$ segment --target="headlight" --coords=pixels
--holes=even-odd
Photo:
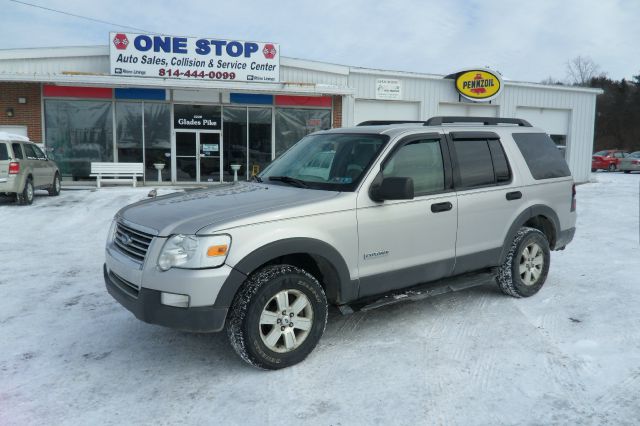
[[[171,237],[166,241],[158,258],[158,266],[161,270],[166,271],[173,267],[177,267],[191,269],[209,268],[221,266],[225,261],[230,247],[231,239],[229,235],[201,236],[179,234]]]
[[[113,219],[111,223],[110,228],[107,235],[107,244],[108,244],[114,241],[116,228],[117,223],[115,219]]]

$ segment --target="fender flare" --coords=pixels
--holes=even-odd
[[[261,247],[248,254],[234,266],[232,266],[232,271],[223,284],[214,304],[217,307],[230,307],[235,295],[248,276],[262,265],[276,258],[293,254],[307,254],[313,257],[325,259],[329,267],[333,268],[337,283],[325,283],[328,298],[339,301],[356,299],[358,291],[358,280],[351,281],[347,264],[341,254],[331,245],[323,241],[311,238],[290,238],[272,242]]]
[[[553,232],[557,239],[557,237],[561,231],[559,219],[554,210],[545,205],[534,205],[527,208],[515,219],[508,231],[503,244],[502,252],[500,258],[500,265],[504,262],[511,246],[511,242],[513,241],[519,229],[530,219],[537,216],[542,216],[548,219],[551,223],[553,227]]]

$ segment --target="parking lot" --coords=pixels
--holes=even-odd
[[[505,297],[492,285],[345,316],[331,310],[326,332],[315,351],[303,363],[281,371],[265,372],[254,369],[239,360],[229,345],[225,334],[188,334],[139,322],[107,294],[102,278],[103,246],[112,216],[122,206],[145,197],[151,188],[110,187],[99,190],[64,190],[59,197],[37,196],[32,206],[22,207],[0,199],[0,296],[0,425],[50,424],[314,424],[322,425],[419,424],[636,424],[640,415],[640,284],[639,210],[640,174],[593,173],[591,183],[578,186],[578,220],[576,237],[565,251],[553,252],[549,277],[541,292],[528,300]]]

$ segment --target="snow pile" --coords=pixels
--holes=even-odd
[[[335,424],[635,424],[640,416],[640,258],[638,219],[640,175],[596,173],[594,183],[578,186],[578,228],[574,242],[564,252],[553,252],[548,281],[539,294],[529,299],[514,299],[501,295],[495,286],[486,286],[342,317],[332,309],[325,334],[317,348],[302,364],[281,371],[265,372],[250,368],[237,357],[224,334],[198,335],[175,331],[139,322],[107,294],[102,279],[103,245],[112,216],[121,206],[145,198],[151,188],[105,188],[98,191],[64,191],[60,197],[37,196],[33,206],[21,207],[0,200],[0,296],[0,425],[57,424]]]

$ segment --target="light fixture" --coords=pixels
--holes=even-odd
[[[27,103],[27,99],[24,97],[19,97],[17,101],[19,105],[20,104],[25,104]]]
[[[6,111],[6,116],[10,118],[14,117],[14,109],[12,108],[7,108]]]

